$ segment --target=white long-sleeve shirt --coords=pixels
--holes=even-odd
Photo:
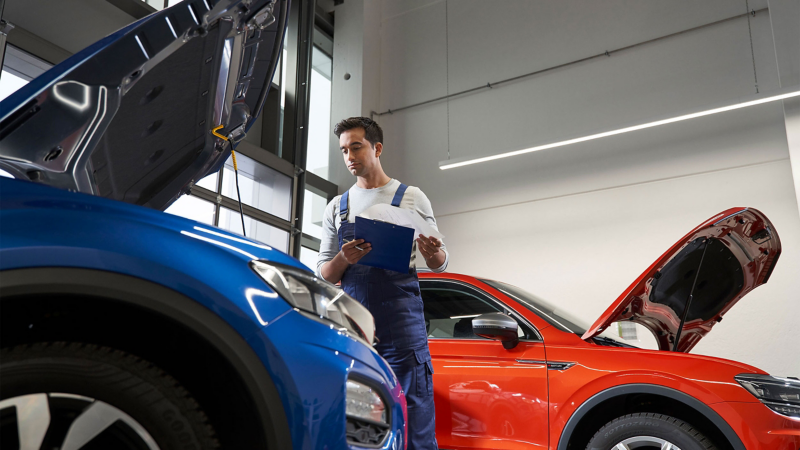
[[[326,207],[322,222],[323,232],[317,266],[317,272],[321,277],[321,269],[322,265],[333,259],[339,251],[338,232],[341,224],[340,213],[340,202],[341,196],[336,196]],[[375,204],[391,204],[395,194],[401,183],[393,178],[389,183],[381,187],[373,189],[364,189],[354,185],[350,188],[348,222],[354,223],[356,216]],[[432,227],[438,231],[431,204],[426,195],[417,187],[409,186],[405,193],[400,204],[401,208],[415,211],[429,223]],[[444,272],[450,259],[443,242],[441,249],[445,254],[445,262],[438,268],[430,268],[435,272]],[[416,240],[411,252],[410,268],[416,268]]]

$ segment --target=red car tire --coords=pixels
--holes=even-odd
[[[593,437],[587,446],[587,450],[604,450],[628,448],[652,448],[690,450],[716,450],[715,445],[701,433],[689,424],[679,419],[665,415],[650,413],[637,413],[623,416],[615,419],[603,426]]]

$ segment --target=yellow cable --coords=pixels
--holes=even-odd
[[[218,127],[214,128],[211,130],[213,135],[220,138],[225,139],[223,140],[228,141],[228,138],[225,136],[218,133],[217,134],[217,130],[224,128],[224,125],[219,125]]]
[[[244,216],[242,209],[241,203],[241,199],[239,191],[238,176],[238,171],[236,159],[234,149],[234,144],[235,143],[231,142],[231,153],[234,171],[235,171],[236,182],[237,196],[239,204],[240,213],[242,221],[242,231],[246,238]],[[221,124],[211,130],[213,135],[217,137],[221,138],[226,141],[230,141],[227,137],[216,132],[225,126]]]
[[[228,138],[216,132],[224,127],[224,125],[218,125],[220,126],[214,128],[211,130],[213,135],[221,138],[227,141],[228,141]],[[234,170],[237,171],[238,169],[234,150],[231,147],[231,152],[233,163]]]

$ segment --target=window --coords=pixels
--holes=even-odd
[[[165,212],[183,217],[209,225],[214,225],[215,206],[213,203],[206,201],[194,196],[182,196],[167,209],[166,208]]]
[[[6,45],[2,71],[0,75],[0,100],[4,99],[20,88],[52,67],[52,64],[46,62],[30,54],[11,45]]]
[[[25,85],[28,81],[15,75],[10,72],[3,70],[0,76],[0,100],[4,99]]]
[[[304,201],[303,224],[302,228],[304,234],[321,240],[323,236],[323,230],[322,223],[325,210],[328,202],[326,198],[306,189]]]
[[[211,191],[217,192],[218,188],[218,183],[219,173],[215,171],[214,173],[205,177],[195,184],[198,186],[207,189]]]
[[[152,7],[157,10],[160,10],[175,3],[178,3],[175,1],[171,2],[170,1],[168,5],[168,2],[164,0],[142,0],[146,3]]]
[[[569,314],[557,307],[550,304],[544,300],[537,297],[518,287],[504,283],[491,280],[480,280],[483,282],[502,292],[520,303],[553,326],[563,331],[570,332],[580,335],[584,334],[588,328],[581,320],[573,317]]]
[[[272,226],[268,224],[257,220],[249,216],[245,215],[244,220],[246,235],[248,237],[264,243],[274,248],[288,253],[289,237],[289,233]],[[218,227],[242,235],[242,220],[239,211],[235,211],[221,206]]]
[[[331,108],[331,85],[332,63],[331,57],[315,46],[312,55],[312,64],[310,92],[308,147],[306,169],[324,179],[328,179],[328,172],[331,137],[332,133],[330,112]]]
[[[285,252],[289,252],[289,232],[291,225],[288,221],[291,211],[293,178],[256,161],[237,150],[237,166],[239,170],[239,183],[245,217],[244,218],[246,236]],[[222,170],[211,174],[197,182],[191,194],[180,197],[166,212],[178,215],[222,228],[238,234],[242,234],[242,221],[238,207],[235,175],[230,156]]]
[[[318,255],[319,252],[304,246],[305,247],[301,247],[300,257],[300,261],[312,270],[316,272],[317,267]]]
[[[239,175],[239,187],[242,203],[266,212],[288,221],[291,214],[292,190],[293,179],[246,156],[237,151],[237,164]],[[222,195],[237,200],[236,182],[232,159],[230,156],[225,164],[223,171]]]
[[[424,304],[424,315],[429,338],[458,339],[484,339],[475,335],[472,330],[472,319],[486,313],[508,312],[503,306],[487,294],[475,288],[468,287],[456,282],[420,280],[421,293]],[[519,339],[538,339],[537,334],[527,324],[521,323],[518,329]]]

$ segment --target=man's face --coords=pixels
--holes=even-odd
[[[364,136],[366,131],[362,128],[355,128],[343,132],[339,137],[340,148],[345,163],[349,171],[355,176],[364,176],[369,173],[378,163],[378,159],[382,150],[382,143],[377,143],[374,147]]]

